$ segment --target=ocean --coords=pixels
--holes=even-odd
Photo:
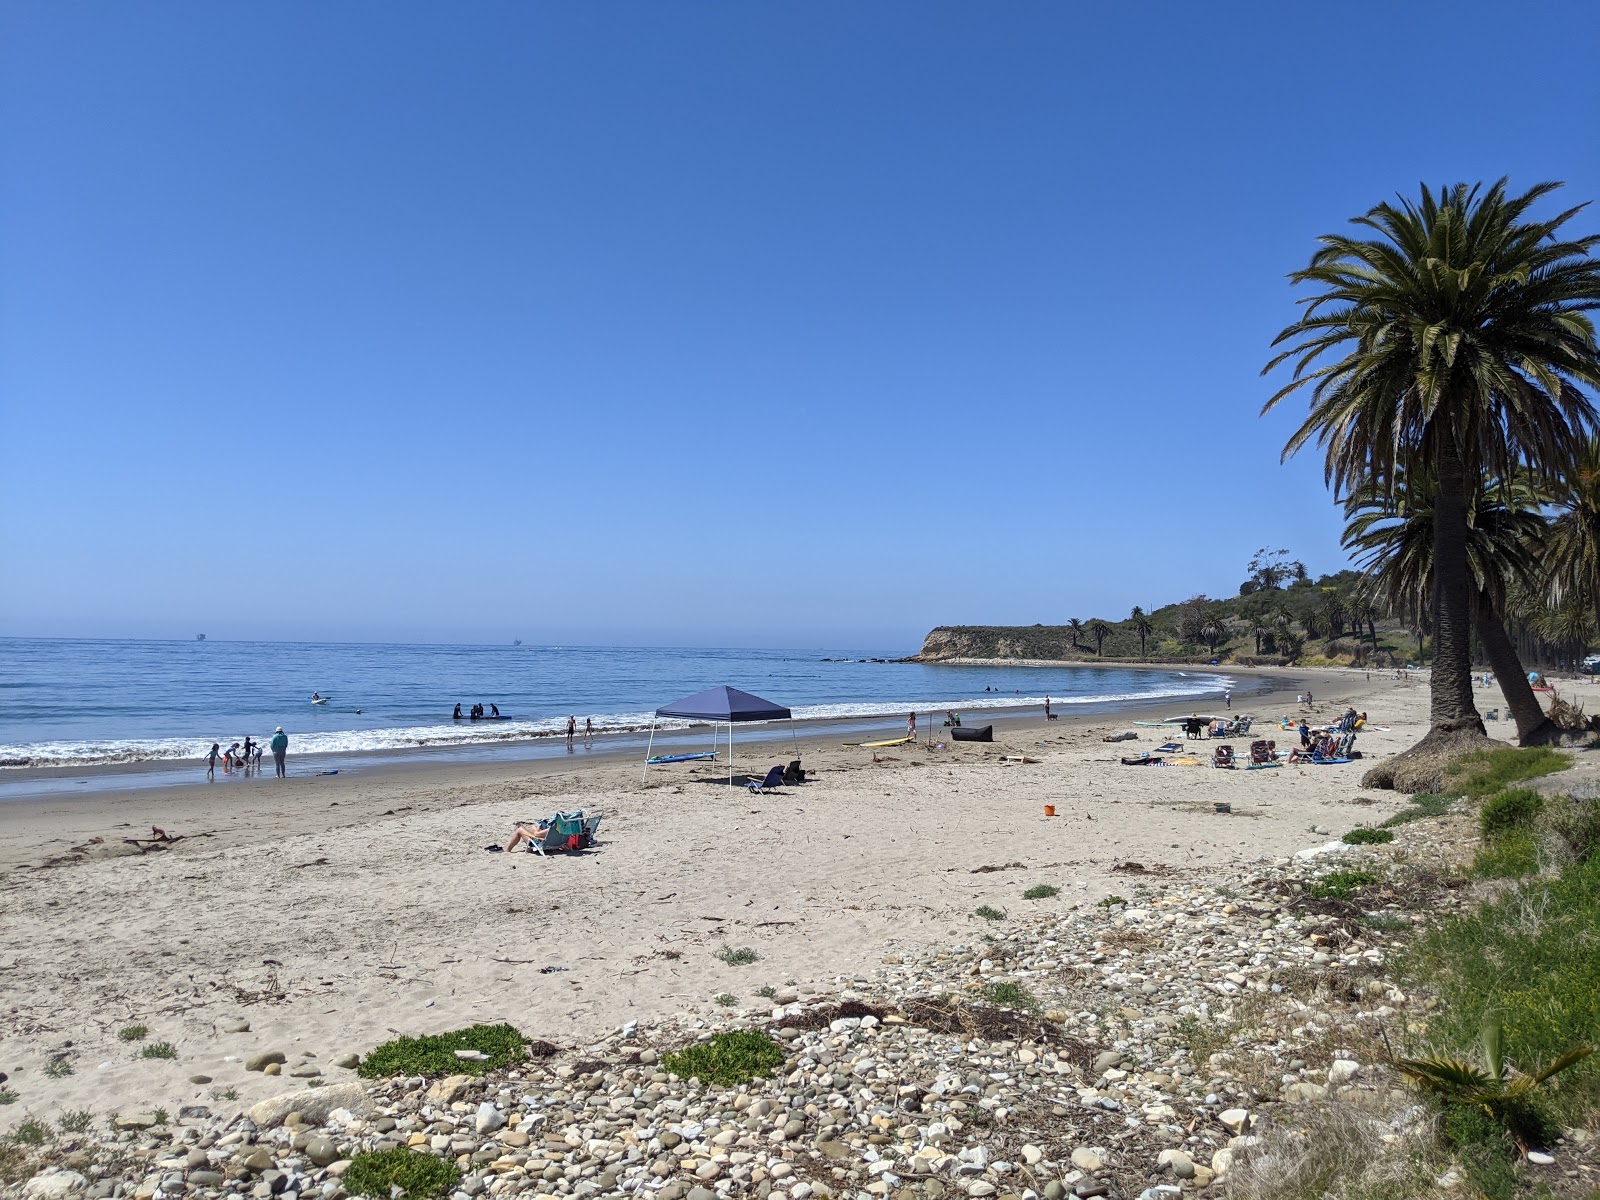
[[[799,718],[901,718],[910,710],[938,713],[1041,704],[1047,694],[1058,707],[1215,696],[1232,681],[1219,673],[1150,668],[964,667],[889,661],[907,652],[833,650],[351,644],[203,641],[0,639],[0,777],[4,769],[199,760],[212,743],[265,738],[282,724],[296,755],[374,752],[523,743],[563,733],[569,714],[607,734],[648,727],[655,707],[724,682],[790,707]],[[496,704],[509,721],[452,721],[456,705]],[[329,698],[326,706],[309,703],[313,691]]]

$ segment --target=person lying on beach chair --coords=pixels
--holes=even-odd
[[[534,842],[543,842],[550,831],[550,821],[538,821],[525,824],[518,823],[510,840],[503,849],[508,852],[513,851],[526,844]]]

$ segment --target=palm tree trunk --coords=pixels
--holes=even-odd
[[[1478,633],[1517,727],[1519,741],[1521,745],[1552,744],[1559,740],[1561,731],[1547,717],[1533,692],[1522,662],[1506,631],[1502,620],[1489,603],[1487,597],[1480,594],[1476,621]]]
[[[1434,657],[1430,693],[1430,724],[1435,728],[1448,725],[1455,729],[1475,726],[1481,735],[1484,729],[1473,699],[1471,683],[1471,637],[1474,624],[1471,610],[1476,589],[1471,580],[1466,544],[1468,535],[1467,482],[1463,465],[1447,437],[1438,459],[1439,473],[1437,498],[1434,514],[1434,582],[1433,611]]]

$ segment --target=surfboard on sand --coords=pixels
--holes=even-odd
[[[901,738],[869,742],[847,743],[842,743],[843,746],[850,748],[880,748],[907,744],[917,740],[909,735]]]

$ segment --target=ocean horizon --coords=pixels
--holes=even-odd
[[[282,724],[297,755],[493,745],[563,735],[569,716],[605,735],[648,728],[656,708],[702,689],[726,683],[785,705],[800,719],[882,718],[914,711],[976,710],[1053,702],[1065,706],[1215,696],[1232,681],[1219,672],[1124,666],[971,666],[902,662],[905,650],[486,645],[122,639],[0,638],[0,768],[76,767],[201,759],[212,743],[266,738]],[[498,706],[502,721],[452,720],[455,704]]]

